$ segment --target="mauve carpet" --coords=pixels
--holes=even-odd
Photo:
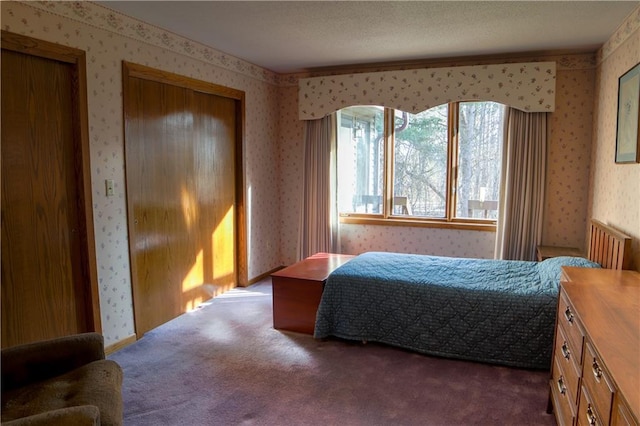
[[[308,335],[279,331],[272,328],[271,283],[269,279],[244,289],[238,288],[216,298],[191,313],[185,314],[149,332],[137,342],[109,356],[121,365],[124,371],[123,395],[126,425],[484,425],[555,425],[554,416],[546,413],[549,373],[431,357],[377,344],[363,344],[338,340],[317,341]]]

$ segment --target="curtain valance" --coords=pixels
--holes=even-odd
[[[446,102],[471,100],[496,101],[526,112],[551,112],[555,110],[556,62],[532,62],[528,63],[498,64],[402,70],[303,78],[299,80],[299,118],[303,120],[318,119],[337,110],[354,105],[377,105],[389,107],[412,113],[417,113]]]

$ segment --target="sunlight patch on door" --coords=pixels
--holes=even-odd
[[[186,225],[189,230],[193,227],[197,220],[197,207],[198,203],[188,189],[183,186],[181,190],[181,202],[183,213],[184,220]]]
[[[216,227],[212,235],[212,245],[214,261],[213,279],[215,284],[223,285],[232,284],[232,282],[219,282],[225,278],[225,281],[233,281],[235,266],[235,246],[234,242],[235,238],[234,230],[235,220],[234,207],[232,204],[227,211]]]
[[[185,277],[182,282],[182,293],[189,293],[202,286],[203,282],[203,260],[204,262],[203,250],[200,250],[192,267]],[[203,296],[196,296],[185,303],[185,311],[190,311],[196,308],[199,304],[203,302]]]

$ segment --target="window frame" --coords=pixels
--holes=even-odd
[[[459,106],[466,101],[447,102],[447,153],[445,217],[420,217],[393,213],[393,184],[395,157],[395,115],[396,109],[384,107],[384,147],[383,206],[381,214],[369,213],[347,213],[339,212],[339,222],[347,224],[382,225],[422,227],[490,231],[496,232],[497,219],[469,218],[456,217],[458,172],[459,132]],[[467,101],[471,102],[482,102],[480,101]]]

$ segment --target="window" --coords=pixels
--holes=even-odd
[[[389,222],[418,222],[493,225],[497,217],[501,175],[504,116],[504,106],[494,102],[461,102],[441,105],[416,114],[375,106],[356,106],[343,109],[338,113],[338,210],[344,222],[351,219],[382,220]]]

